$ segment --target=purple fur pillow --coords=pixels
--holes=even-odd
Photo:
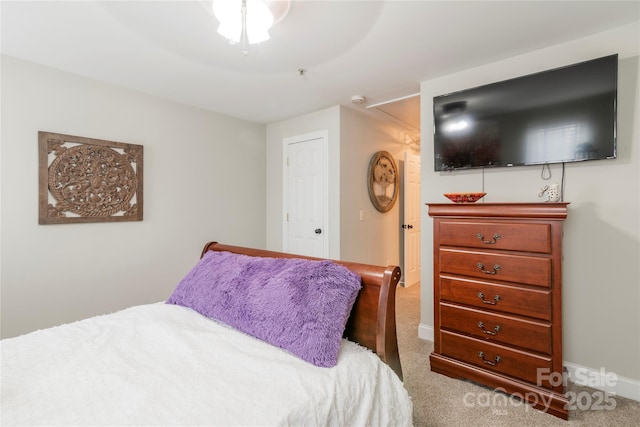
[[[304,360],[321,367],[331,367],[336,365],[342,337],[351,310],[361,286],[361,278],[345,267],[330,261],[316,261],[292,258],[274,258],[254,257],[218,251],[208,251],[188,274],[180,282],[166,303],[187,306],[207,317],[223,322],[241,331],[288,351]]]

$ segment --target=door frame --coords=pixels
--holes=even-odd
[[[323,145],[322,149],[323,153],[323,196],[324,201],[323,206],[323,223],[322,227],[323,231],[323,258],[328,258],[330,253],[329,242],[329,236],[330,232],[329,225],[329,170],[328,166],[329,162],[329,134],[328,130],[321,130],[284,138],[282,142],[282,201],[282,244],[283,252],[288,252],[289,248],[289,230],[288,221],[289,201],[290,197],[289,192],[288,165],[289,145],[299,143],[316,140]]]

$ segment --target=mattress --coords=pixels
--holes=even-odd
[[[2,372],[1,425],[54,425],[99,426],[151,425],[264,426],[294,425],[361,426],[412,426],[412,403],[398,376],[371,351],[353,342],[342,340],[337,366],[329,368],[317,367],[294,356],[286,351],[207,318],[186,307],[159,303],[133,307],[116,313],[92,318],[0,341]]]

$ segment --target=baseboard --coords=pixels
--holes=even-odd
[[[420,323],[418,327],[418,337],[425,340],[433,342],[434,340],[434,330],[433,326],[428,325],[421,323]]]
[[[569,381],[579,385],[587,386],[633,400],[640,401],[640,381],[620,376],[612,372],[607,372],[604,368],[596,369],[586,367],[568,362],[563,362],[563,365],[567,372]]]

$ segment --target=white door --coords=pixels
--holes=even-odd
[[[404,280],[404,286],[410,286],[420,281],[420,219],[421,215],[420,194],[420,173],[421,165],[419,156],[409,153],[405,153],[404,160],[403,189],[404,211],[403,226],[404,256],[402,269]]]
[[[285,157],[283,161],[285,170],[283,176],[284,230],[283,245],[283,251],[302,255],[327,258],[329,249],[328,240],[328,207],[327,159],[328,135],[326,131],[284,139],[283,153]]]

